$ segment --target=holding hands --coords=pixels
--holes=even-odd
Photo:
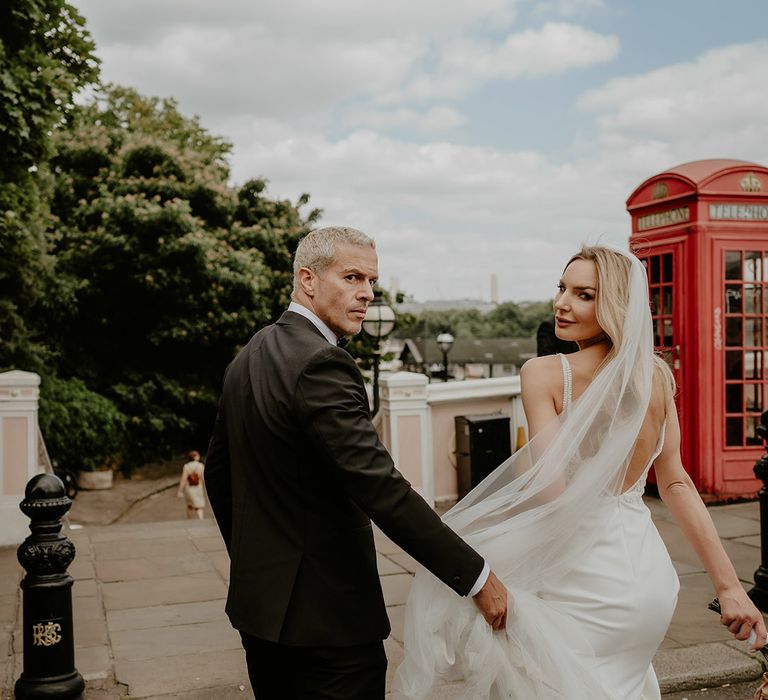
[[[499,630],[504,629],[506,625],[508,596],[506,588],[493,572],[491,571],[485,584],[473,598],[473,600],[490,626],[495,630]]]

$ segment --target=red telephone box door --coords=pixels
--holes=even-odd
[[[684,405],[682,400],[684,385],[682,373],[681,342],[683,329],[682,316],[682,269],[683,243],[675,243],[664,246],[657,246],[650,250],[637,249],[633,251],[645,266],[648,274],[649,291],[654,333],[654,348],[666,361],[672,370],[677,386],[676,402],[679,408]],[[655,475],[652,469],[649,475],[649,481],[655,483]],[[687,464],[686,455],[682,454],[683,463]]]
[[[723,315],[721,334],[722,361],[715,365],[715,398],[721,407],[722,423],[715,431],[716,450],[722,450],[724,455],[723,470],[715,479],[727,481],[752,478],[753,450],[763,444],[755,429],[766,406],[766,370],[768,366],[767,312],[768,280],[768,250],[761,244],[746,246],[743,242],[717,241],[714,253],[715,281],[720,290]]]

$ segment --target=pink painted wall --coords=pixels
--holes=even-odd
[[[422,470],[422,447],[420,435],[420,417],[416,415],[397,417],[398,453],[396,457],[396,466],[411,483],[414,488],[419,489],[423,487]]]
[[[4,417],[2,421],[3,455],[3,480],[2,489],[3,495],[15,495],[24,493],[27,480],[28,450],[28,419],[24,417]]]
[[[433,456],[436,501],[457,498],[457,481],[456,470],[450,460],[450,450],[454,447],[451,439],[454,434],[454,417],[462,415],[478,415],[494,413],[500,411],[506,415],[511,415],[511,406],[509,398],[499,397],[500,398],[478,399],[466,401],[449,402],[431,405],[432,418]],[[515,436],[511,434],[511,438],[514,444]]]

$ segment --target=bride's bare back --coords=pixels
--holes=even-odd
[[[556,356],[547,356],[528,361],[523,369],[523,391],[522,398],[529,427],[529,437],[533,437],[550,421],[563,411],[565,380],[560,358]],[[627,490],[641,478],[649,461],[657,451],[667,412],[668,394],[667,381],[659,367],[655,372],[649,405],[634,447],[625,475],[623,491]],[[572,372],[572,399],[577,400],[587,389],[605,356],[605,347],[592,346],[566,356]]]

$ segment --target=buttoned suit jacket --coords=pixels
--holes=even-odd
[[[288,310],[276,323],[258,331],[227,368],[213,434],[207,455],[205,481],[213,511],[230,555],[230,578],[226,609],[234,628],[264,640],[295,646],[346,646],[384,640],[390,630],[378,574],[371,519],[395,542],[460,595],[467,595],[483,568],[483,559],[441,521],[396,469],[372,425],[362,376],[348,352],[331,344],[307,318]]]

